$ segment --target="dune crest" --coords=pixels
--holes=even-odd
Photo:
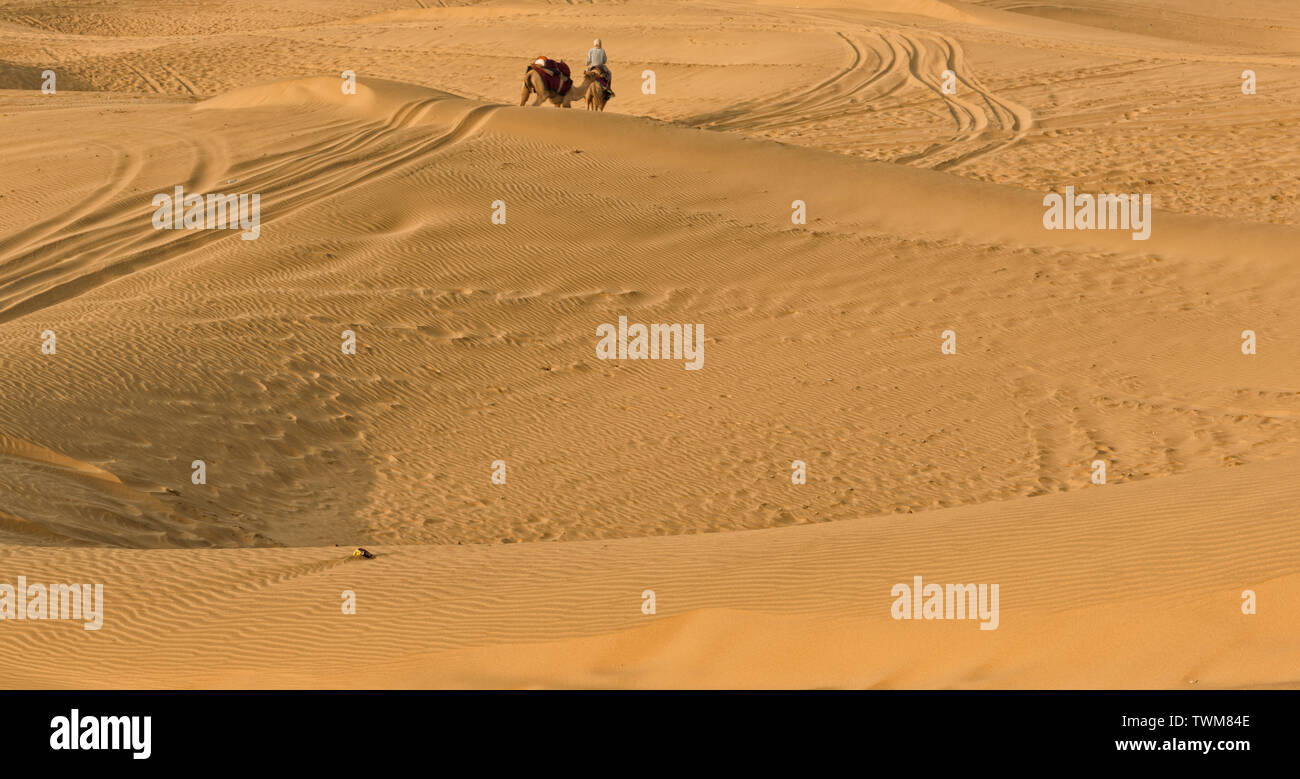
[[[290,79],[248,86],[206,99],[195,106],[196,110],[232,110],[267,107],[313,109],[343,109],[363,117],[375,119],[386,118],[400,108],[415,102],[426,103],[439,100],[457,99],[457,95],[412,84],[371,78],[357,77],[355,85],[355,93],[345,92],[342,76],[316,76],[318,77]]]

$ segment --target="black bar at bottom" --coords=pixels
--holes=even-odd
[[[487,760],[495,772],[509,764],[532,770],[560,762],[601,764],[600,757],[616,757],[642,769],[658,764],[678,770],[694,761],[770,764],[772,760],[848,760],[865,770],[885,770],[884,757],[904,758],[913,769],[939,764],[1034,765],[1046,758],[1058,767],[1078,761],[1134,764],[1276,760],[1296,757],[1299,695],[1293,691],[1131,691],[619,692],[221,691],[25,691],[0,693],[4,722],[0,738],[6,762],[18,759],[41,766],[110,764],[129,770],[160,765],[188,768],[325,765],[340,769],[414,764],[453,772],[462,759]],[[93,748],[102,735],[107,748],[116,733],[119,749]],[[72,748],[74,710],[79,743]]]

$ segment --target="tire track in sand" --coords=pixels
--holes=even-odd
[[[946,170],[1012,145],[1026,135],[1034,125],[1032,111],[985,88],[969,66],[959,42],[938,33],[882,28],[863,32],[838,30],[834,33],[849,48],[850,62],[842,70],[809,88],[794,90],[770,99],[745,101],[723,109],[686,118],[681,123],[705,129],[761,132],[808,125],[858,114],[869,122],[869,112],[879,110],[879,103],[889,97],[904,97],[906,92],[922,89],[942,102],[953,120],[953,134],[918,153],[897,157],[896,162]],[[956,95],[943,92],[943,71],[952,70],[957,84]]]
[[[203,157],[195,163],[206,179],[219,181],[236,172],[247,190],[261,194],[263,226],[308,206],[414,164],[472,135],[500,105],[478,105],[462,113],[442,134],[405,137],[439,100],[431,99],[406,103],[385,119],[305,154],[283,157],[274,164],[245,168],[237,164],[214,176],[215,168]],[[90,226],[73,236],[57,239],[15,256],[0,256],[0,269],[40,268],[32,273],[12,273],[0,283],[0,323],[11,321],[80,295],[112,281],[198,249],[218,240],[240,240],[231,230],[176,231],[152,229],[147,212],[139,203],[113,205],[86,217]]]

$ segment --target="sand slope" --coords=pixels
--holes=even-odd
[[[1281,12],[1263,39],[1201,40],[1217,9],[1077,3],[1033,13],[1006,3],[825,3],[796,9],[775,3],[600,5],[600,30],[617,53],[619,96],[606,114],[513,107],[521,65],[538,47],[581,55],[593,11],[528,2],[404,10],[384,4],[275,21],[247,8],[252,33],[165,8],[150,29],[126,10],[32,14],[3,3],[0,118],[8,143],[0,185],[0,577],[104,582],[109,606],[101,632],[66,623],[0,623],[5,652],[36,659],[5,671],[5,686],[1294,686],[1299,573],[1294,488],[1300,441],[1296,172],[1295,21]],[[1064,188],[1155,194],[1152,238],[1042,229],[1043,193]],[[1000,584],[1002,626],[890,620],[890,586],[912,578]],[[704,367],[596,359],[596,326],[619,320],[703,324]],[[151,197],[179,185],[191,192],[259,192],[262,233],[153,230]],[[1247,99],[1237,88],[1242,66],[1256,66],[1267,89]],[[60,62],[60,94],[33,93],[48,60]],[[343,67],[363,73],[356,96],[338,89]],[[637,89],[640,69],[655,69],[661,94]],[[1259,593],[1259,614],[1240,613],[1242,590]],[[339,613],[342,590],[358,593],[358,615]],[[378,560],[347,559],[356,544],[375,545]],[[659,614],[640,613],[645,588],[657,591]],[[792,461],[807,463],[808,484],[790,484]],[[958,354],[940,354],[943,331],[957,332]],[[1107,462],[1108,484],[1091,484],[1093,460]],[[357,334],[357,354],[340,353],[341,331]],[[206,462],[207,484],[190,482],[192,460]],[[507,484],[490,482],[494,460],[507,462]],[[793,201],[807,204],[807,225],[791,224]],[[1258,336],[1258,355],[1240,351],[1245,329]],[[939,86],[946,67],[961,85],[953,96]],[[40,352],[44,331],[57,333],[57,354]]]
[[[64,623],[10,623],[5,634],[9,651],[28,660],[7,668],[0,684],[47,686],[525,686],[1198,687],[1299,685],[1296,642],[1300,549],[1294,516],[1298,465],[1294,459],[1200,476],[1180,476],[1030,500],[805,527],[704,535],[508,546],[380,546],[374,560],[352,560],[337,548],[143,551],[4,547],[4,566],[40,580],[87,575],[105,584],[106,625],[97,633]],[[896,621],[890,618],[890,587],[918,575],[935,582],[998,582],[1001,591],[999,629],[981,632],[974,621]],[[1260,613],[1247,617],[1239,611],[1244,588],[1258,593]],[[342,591],[357,593],[357,614],[341,614]],[[640,613],[645,588],[656,593],[657,615]]]

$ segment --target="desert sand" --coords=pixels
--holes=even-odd
[[[1149,688],[1300,687],[1300,6],[1288,1],[920,0],[509,2],[25,3],[0,1],[0,581],[103,583],[103,627],[67,620],[0,620],[0,687],[551,687]],[[517,105],[525,64],[540,53],[580,64],[594,36],[605,40],[617,94],[604,113]],[[918,575],[930,582],[998,584],[1001,614],[995,631],[968,620],[895,620],[891,588]],[[1151,194],[1151,233],[1045,230],[1043,196],[1065,191]],[[598,359],[596,327],[619,320],[703,325],[703,363]],[[154,229],[154,195],[185,191],[260,194],[261,232]],[[793,461],[806,464],[807,484],[792,484]],[[357,73],[356,94],[341,89],[343,70]]]

